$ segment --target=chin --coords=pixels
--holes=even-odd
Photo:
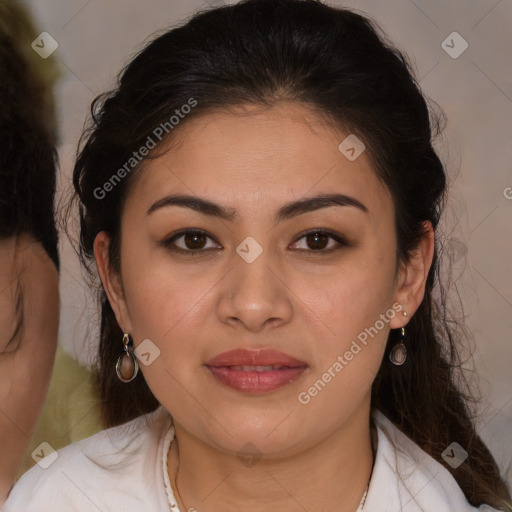
[[[299,425],[295,425],[296,417],[292,420],[292,415],[283,421],[286,415],[267,415],[263,418],[258,418],[254,416],[250,418],[244,418],[232,413],[223,417],[222,426],[217,425],[213,431],[211,421],[204,427],[208,428],[205,441],[223,451],[229,453],[248,452],[249,456],[254,451],[254,456],[258,455],[270,458],[278,458],[292,455],[298,450],[302,450],[305,445],[304,429]]]

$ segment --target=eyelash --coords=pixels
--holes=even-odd
[[[304,251],[319,255],[329,254],[349,246],[348,242],[341,236],[331,231],[320,228],[309,230],[301,234],[301,236],[295,240],[294,244],[311,234],[325,235],[337,242],[338,246],[316,251],[304,249],[298,249],[298,251]],[[162,242],[161,245],[173,252],[194,257],[213,249],[207,249],[187,250],[176,247],[173,243],[178,239],[188,234],[198,234],[205,235],[209,238],[214,239],[205,232],[206,231],[195,229],[186,229],[178,232]]]

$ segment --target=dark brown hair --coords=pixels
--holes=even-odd
[[[431,143],[441,132],[445,114],[434,115],[422,94],[406,56],[388,41],[376,23],[349,9],[331,7],[314,0],[249,0],[199,13],[185,23],[156,38],[139,53],[120,75],[118,88],[96,99],[92,107],[92,122],[81,142],[73,177],[80,218],[80,257],[85,267],[95,276],[93,246],[96,235],[104,229],[111,238],[110,259],[113,271],[120,271],[120,225],[123,205],[138,169],[137,165],[109,190],[106,200],[98,192],[144,143],[150,134],[192,98],[198,103],[173,131],[206,112],[247,104],[271,107],[283,100],[304,104],[334,124],[362,139],[375,169],[392,194],[396,211],[397,261],[407,261],[424,233],[425,220],[437,228],[443,206],[446,183],[445,170]],[[396,332],[391,332],[382,364],[372,387],[372,406],[379,409],[419,446],[450,471],[473,507],[485,503],[504,510],[511,499],[492,455],[476,433],[469,407],[473,399],[469,388],[464,391],[456,338],[446,311],[444,297],[439,304],[432,300],[434,287],[439,286],[439,240],[429,274],[424,300],[407,326],[408,359],[402,367],[393,366],[386,355],[396,339]],[[122,334],[104,291],[100,285],[101,331],[96,375],[105,426],[117,425],[153,410],[159,405],[140,373],[130,384],[122,384],[113,370],[121,349]],[[446,464],[441,454],[454,439],[470,453],[468,459],[455,470]]]
[[[56,134],[52,86],[58,75],[52,58],[41,64],[41,60],[30,47],[30,43],[37,35],[27,10],[17,2],[3,0],[0,5],[0,241],[15,238],[15,250],[17,255],[19,238],[27,234],[40,243],[58,270],[60,266],[58,248],[58,234],[54,213],[54,203],[56,188],[57,153],[55,148]],[[13,329],[4,333],[10,337],[5,349],[12,350],[20,342],[25,322],[24,311],[24,297],[21,275],[22,270],[18,269],[13,277],[16,281],[15,287]],[[15,260],[22,261],[16,254]]]
[[[54,214],[54,203],[56,188],[57,153],[55,149],[56,133],[52,86],[58,75],[52,57],[44,61],[30,48],[30,42],[36,37],[37,33],[25,8],[16,2],[6,1],[0,3],[0,235],[1,240],[27,233],[40,242],[58,269],[59,265],[58,236]]]

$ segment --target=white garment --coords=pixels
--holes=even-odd
[[[165,437],[171,428],[170,439],[174,436],[171,417],[163,407],[159,407],[156,411],[119,426],[101,432],[82,441],[70,445],[44,458],[17,482],[2,510],[6,512],[166,512],[170,510],[164,485],[163,467]],[[378,409],[372,412],[378,435],[378,444],[374,467],[363,512],[483,512],[498,512],[485,504],[476,509],[468,503],[462,491],[448,470],[422,450],[399,430]],[[45,469],[41,467],[46,465],[56,453],[58,458]]]

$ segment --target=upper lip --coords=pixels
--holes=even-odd
[[[229,366],[253,366],[276,365],[287,367],[307,366],[308,365],[304,362],[277,350],[269,349],[234,349],[220,354],[206,362],[205,365],[218,367]]]

